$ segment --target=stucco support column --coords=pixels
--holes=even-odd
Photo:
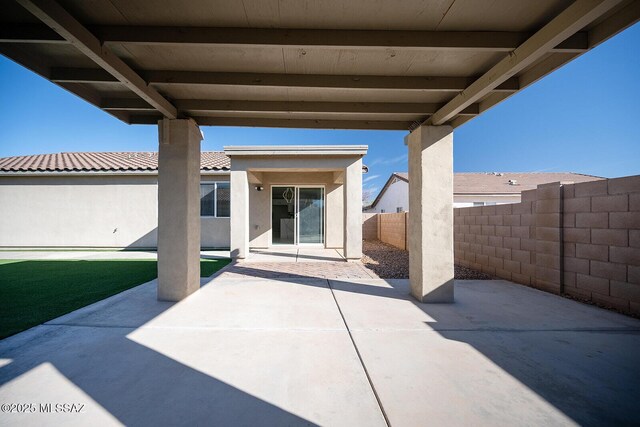
[[[362,256],[362,159],[360,158],[345,168],[343,189],[344,201],[344,255],[347,260],[360,260]]]
[[[231,237],[230,235],[231,255],[232,259],[243,259],[247,257],[249,253],[249,184],[247,171],[242,169],[234,170],[233,160],[230,175],[231,198],[230,205],[231,212],[230,219]]]
[[[158,197],[158,300],[179,301],[200,288],[200,164],[202,132],[194,121],[187,119],[164,119],[159,121]]]
[[[420,126],[405,138],[409,151],[408,159],[409,167],[409,218],[408,245],[409,253],[409,273],[412,295],[421,302],[454,302],[453,209],[453,129],[449,126]]]

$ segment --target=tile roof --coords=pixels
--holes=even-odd
[[[536,188],[538,185],[548,183],[563,181],[568,181],[576,183],[605,179],[600,177],[570,172],[505,172],[475,173],[454,173],[454,194],[492,194],[515,193]],[[408,182],[408,173],[404,172],[398,172],[393,174]]]
[[[158,165],[158,152],[76,152],[74,153],[63,153],[20,156],[0,158],[0,172],[128,172],[157,171]],[[223,152],[213,151],[204,151],[201,155],[201,171],[213,171],[230,170],[230,160]]]

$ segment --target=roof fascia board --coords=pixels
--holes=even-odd
[[[308,146],[224,146],[224,154],[230,157],[235,156],[324,156],[328,155],[341,156],[364,156],[367,152],[369,146],[363,145],[346,145],[342,146],[328,145],[324,146],[316,145]]]

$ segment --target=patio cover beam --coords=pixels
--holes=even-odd
[[[51,0],[17,0],[19,3],[66,40],[73,44],[76,48],[127,87],[155,108],[166,117],[173,119],[177,117],[177,109],[172,104],[153,88],[148,86],[142,78],[123,61],[106,47],[87,29],[55,1]]]
[[[252,47],[261,46],[275,46],[291,48],[313,47],[324,48],[385,48],[431,50],[467,50],[492,52],[511,51],[516,48],[531,36],[531,32],[487,31],[410,31],[388,30],[337,30],[313,29],[233,28],[165,26],[88,26],[89,30],[104,43],[118,43],[148,45],[177,45],[242,46]],[[35,24],[9,24],[0,28],[0,42],[22,42],[57,43],[66,41],[46,26]],[[588,38],[586,33],[577,33],[551,50],[559,52],[582,52],[588,50]]]
[[[202,117],[194,116],[193,118],[199,126],[223,126],[256,127],[297,128],[334,129],[389,130],[409,130],[414,122],[410,121],[368,120],[337,120],[315,119],[294,119],[272,118],[236,117]],[[156,124],[159,118],[158,116],[150,115],[132,115],[129,119],[129,124]]]
[[[388,103],[374,102],[370,103],[360,102],[317,102],[295,101],[256,101],[179,99],[172,101],[180,111],[199,112],[279,112],[330,113],[355,113],[378,114],[406,114],[427,115],[432,114],[440,108],[443,104],[425,103]],[[154,111],[156,110],[143,100],[136,98],[104,98],[101,104],[101,109],[110,110]],[[473,104],[459,114],[463,115],[478,115],[478,104]]]
[[[217,72],[189,71],[157,71],[140,71],[140,73],[149,84],[178,85],[214,85],[237,86],[325,88],[358,89],[366,90],[375,89],[389,89],[452,92],[457,92],[463,90],[477,78],[473,77],[454,77],[382,76],[360,75],[323,75],[301,74],[251,73]],[[113,76],[99,69],[83,68],[51,68],[51,80],[55,82],[94,83],[105,83],[118,81]],[[494,91],[516,92],[519,88],[518,82],[516,78],[507,79],[495,86]]]
[[[531,33],[522,32],[432,31],[362,30],[290,29],[232,28],[192,27],[161,27],[102,26],[95,28],[96,33],[105,43],[162,44],[226,45],[259,46],[342,48],[405,48],[425,50],[440,49],[455,49],[489,51],[511,51],[530,37]],[[585,51],[588,47],[587,34],[577,34],[553,48],[558,51]]]
[[[534,63],[549,52],[552,48],[568,38],[581,29],[602,16],[623,0],[577,0],[512,52],[464,90],[433,115],[424,122],[428,125],[441,125],[450,121],[465,108],[486,96],[495,88],[505,81]]]

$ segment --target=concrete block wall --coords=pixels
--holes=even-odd
[[[379,239],[383,242],[387,243],[400,249],[407,250],[407,228],[408,220],[406,211],[401,213],[378,214],[379,228]]]
[[[362,213],[363,221],[363,240],[374,240],[378,239],[378,215],[375,213]]]
[[[562,183],[551,183],[538,186],[536,190],[529,195],[532,205],[534,230],[532,234],[535,244],[533,252],[533,259],[535,267],[533,285],[540,289],[555,293],[562,293],[562,211],[562,197],[563,187]]]
[[[546,184],[522,193],[522,202],[515,204],[454,209],[455,259],[456,263],[506,279],[555,293],[564,293],[632,313],[640,314],[640,175],[578,184],[564,183]]]
[[[455,208],[454,213],[454,237],[455,259],[456,263],[467,267],[503,278],[520,282],[529,285],[535,280],[535,226],[533,226],[534,216],[532,212],[533,202],[523,200],[523,203],[464,208]]]
[[[391,213],[387,214],[367,213],[363,214],[363,240],[379,240],[403,250],[407,250],[407,237],[408,215],[407,211],[400,213]]]
[[[564,292],[623,310],[640,314],[640,175],[601,181],[564,186],[564,248]]]

